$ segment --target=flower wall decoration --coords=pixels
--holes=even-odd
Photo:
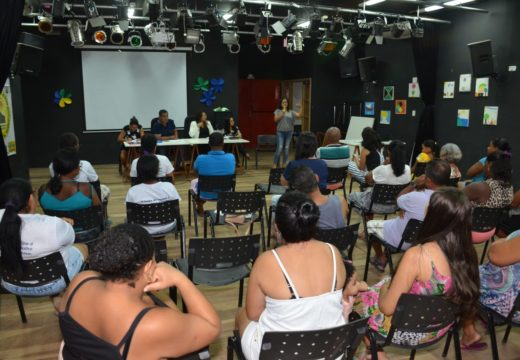
[[[66,93],[64,88],[59,90],[54,91],[54,103],[58,105],[60,108],[64,108],[66,105],[70,105],[72,103],[71,94],[72,93]]]
[[[216,94],[222,93],[225,82],[223,78],[212,78],[209,80],[204,79],[204,77],[197,77],[197,82],[193,86],[194,91],[201,91],[202,93],[200,100],[200,102],[204,104],[209,107],[213,105],[213,104],[216,99]]]

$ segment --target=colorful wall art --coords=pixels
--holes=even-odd
[[[496,126],[497,124],[499,107],[497,106],[485,106],[484,111],[483,120],[483,124],[486,125]]]
[[[420,92],[419,83],[415,82],[411,82],[413,83],[409,83],[408,93],[408,97],[411,98],[420,98]]]
[[[458,109],[457,116],[457,127],[469,127],[469,120],[470,110],[468,109]]]
[[[489,93],[489,78],[485,77],[487,78],[477,78],[476,80],[475,93],[475,97],[488,97]]]
[[[460,75],[459,84],[459,92],[470,92],[472,83],[471,80],[471,74],[462,74]]]
[[[394,86],[384,86],[383,91],[383,100],[386,101],[393,101],[394,99]]]
[[[367,116],[373,116],[375,113],[375,102],[365,102],[364,105],[364,114]]]
[[[455,81],[445,81],[444,84],[443,98],[446,99],[452,99],[454,98],[455,88]]]
[[[380,113],[380,124],[386,125],[390,125],[391,119],[391,110],[381,110]]]
[[[407,100],[395,100],[395,114],[398,115],[406,115],[407,111]]]

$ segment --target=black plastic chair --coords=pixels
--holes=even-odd
[[[204,238],[207,238],[207,234],[208,218],[212,236],[215,237],[215,226],[226,224],[226,216],[244,216],[250,224],[249,234],[252,234],[254,222],[260,222],[262,247],[265,251],[265,235],[263,211],[265,204],[265,193],[261,191],[255,191],[251,192],[223,192],[219,193],[215,210],[205,211],[204,222]]]
[[[394,334],[405,332],[413,334],[424,334],[439,331],[448,327],[446,343],[442,355],[444,358],[447,354],[453,336],[456,359],[462,360],[458,330],[458,306],[445,300],[442,296],[430,296],[407,294],[402,294],[399,299],[394,313],[392,317],[390,330],[386,338],[371,330],[369,332],[371,339],[371,347],[372,359],[377,359],[377,346],[383,347],[391,345],[402,348],[411,350],[410,359],[413,360],[415,356],[416,350],[428,347],[440,341],[444,336],[439,337],[425,343],[417,344],[410,342],[408,337],[404,342],[397,343],[393,338]]]
[[[63,211],[44,209],[43,210],[46,215],[59,217],[60,218],[70,218],[74,220],[73,228],[76,234],[75,243],[92,243],[99,237],[100,233],[104,230],[105,224],[104,212],[102,206],[93,206],[82,210]]]
[[[22,278],[20,278],[15,274],[9,271],[4,267],[1,268],[1,276],[4,281],[17,286],[24,287],[35,287],[44,285],[63,278],[65,282],[66,286],[68,286],[70,282],[63,258],[60,252],[56,252],[46,256],[36,259],[23,261],[24,265],[24,273]],[[15,294],[22,322],[27,324],[27,320],[24,307],[23,305],[22,296]]]
[[[369,265],[372,246],[374,242],[379,242],[383,246],[390,270],[392,276],[394,275],[395,271],[393,263],[392,256],[394,254],[403,252],[402,247],[404,243],[408,243],[413,244],[417,238],[420,228],[422,225],[422,221],[415,219],[410,219],[407,224],[403,232],[400,242],[397,247],[395,247],[389,244],[383,239],[379,238],[373,234],[369,236],[367,246],[367,253],[364,274],[363,280],[366,281],[367,280],[368,270]]]
[[[173,183],[173,177],[169,176],[164,176],[166,177],[158,177],[157,180],[159,182],[168,182]],[[131,186],[133,186],[138,185],[142,183],[138,177],[131,177]]]
[[[352,261],[352,255],[358,236],[359,227],[359,223],[336,229],[324,229],[318,228],[316,234],[316,239],[329,243],[335,246],[343,255],[344,259],[346,258]],[[347,255],[344,255],[346,251]]]
[[[349,212],[347,220],[347,224],[350,224],[352,210],[355,209],[359,212],[362,218],[365,231],[366,239],[369,238],[367,231],[367,215],[370,214],[384,215],[384,219],[386,220],[388,216],[398,210],[397,203],[397,197],[399,194],[408,184],[402,185],[375,184],[372,191],[370,204],[367,210],[360,208],[349,203]],[[375,204],[380,205],[392,206],[396,209],[392,211],[386,212],[379,212],[375,213],[372,209]]]
[[[261,152],[269,152],[276,151],[277,141],[277,136],[275,135],[268,135],[264,134],[262,135],[258,135],[257,138],[257,145],[255,149],[255,168],[258,169],[258,153]]]
[[[263,183],[259,183],[255,184],[255,191],[259,190],[263,191],[267,194],[271,194],[282,195],[285,193],[286,189],[281,183],[281,178],[286,168],[277,168],[275,169],[270,169],[269,177],[267,184]]]
[[[352,176],[351,177],[349,188],[349,194],[351,193],[353,188],[353,184],[356,183],[358,184],[361,192],[365,191],[367,187],[367,185],[361,183]]]
[[[497,208],[475,207],[472,212],[472,231],[479,232],[487,232],[497,227],[500,223],[502,216],[506,216],[509,209],[508,207],[504,208]],[[480,261],[480,265],[484,261],[488,246],[490,242],[494,241],[494,234],[489,240],[485,241],[484,247]]]
[[[346,167],[334,168],[328,167],[327,188],[326,194],[331,192],[335,195],[336,190],[342,189],[344,198],[346,199],[346,179],[348,174],[347,170],[349,169]]]
[[[260,234],[253,235],[208,239],[194,238],[190,239],[187,257],[175,261],[176,267],[184,273],[195,284],[211,286],[221,286],[230,284],[239,281],[240,283],[238,306],[242,306],[243,298],[244,279],[249,276],[252,264],[256,259],[258,255],[260,246]]]
[[[479,312],[487,319],[487,323],[491,341],[492,352],[493,360],[499,360],[498,348],[495,329],[495,326],[507,325],[502,342],[503,344],[508,343],[507,342],[512,326],[520,327],[520,323],[515,322],[513,318],[516,312],[520,311],[520,294],[518,294],[515,300],[513,307],[509,313],[507,317],[505,317],[497,312],[487,307],[481,303],[479,305]]]
[[[139,204],[127,202],[126,205],[128,223],[147,226],[160,225],[171,223],[175,221],[175,226],[172,231],[180,240],[181,256],[184,257],[186,249],[185,230],[184,220],[180,213],[179,200],[173,200],[164,202],[151,204]],[[158,233],[151,236],[156,239],[154,243],[155,247],[156,257],[158,261],[167,261],[167,249],[165,237],[168,233]]]
[[[266,332],[262,339],[261,351],[259,357],[260,360],[299,360],[304,359],[308,360],[329,359],[352,359],[356,351],[367,331],[367,324],[368,318],[363,318],[337,327],[318,330],[299,331],[289,332]],[[246,360],[242,351],[239,332],[235,330],[233,336],[228,338],[227,356],[227,360],[233,360],[234,352],[240,360]]]
[[[218,176],[198,175],[198,184],[196,193],[191,188],[188,192],[188,225],[191,226],[192,206],[193,208],[193,214],[195,230],[195,235],[198,236],[197,205],[197,201],[218,201],[215,199],[201,198],[200,193],[202,192],[213,193],[217,194],[223,192],[235,191],[236,181],[236,174],[230,175],[220,175]]]
[[[428,163],[422,163],[416,162],[415,166],[414,175],[413,173],[414,177],[415,178],[419,177],[425,174],[425,170]]]

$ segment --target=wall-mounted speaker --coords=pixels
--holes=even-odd
[[[340,74],[340,78],[354,78],[359,76],[358,69],[357,58],[353,50],[346,59],[342,56],[338,56],[338,61]]]
[[[471,56],[471,59],[473,74],[475,77],[479,76],[483,76],[494,75],[496,72],[494,67],[493,54],[491,43],[491,40],[485,40],[468,44]]]
[[[377,79],[376,72],[376,58],[374,57],[363,57],[365,58],[360,58],[358,59],[359,71],[360,77],[363,82],[371,82],[376,80]]]
[[[11,67],[11,73],[21,75],[27,75],[38,76],[40,72],[41,68],[44,46],[44,38],[40,36],[31,33],[21,32]]]

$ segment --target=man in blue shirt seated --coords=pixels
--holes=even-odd
[[[234,174],[236,164],[234,155],[223,151],[224,141],[224,137],[222,133],[218,132],[213,132],[209,137],[209,145],[211,150],[207,154],[199,155],[194,164],[194,168],[199,175],[213,176],[230,175]],[[217,199],[217,194],[209,192],[201,192],[199,198],[211,200]],[[198,178],[191,181],[191,188],[197,193],[198,182]],[[201,200],[198,204],[197,210],[201,215],[203,212],[203,205],[204,201]]]
[[[163,109],[159,111],[159,117],[152,119],[151,124],[152,122],[151,133],[159,140],[170,140],[177,139],[178,135],[174,121],[171,119],[169,119],[169,115],[167,111]],[[162,155],[166,155],[166,148],[158,148],[157,153]]]

